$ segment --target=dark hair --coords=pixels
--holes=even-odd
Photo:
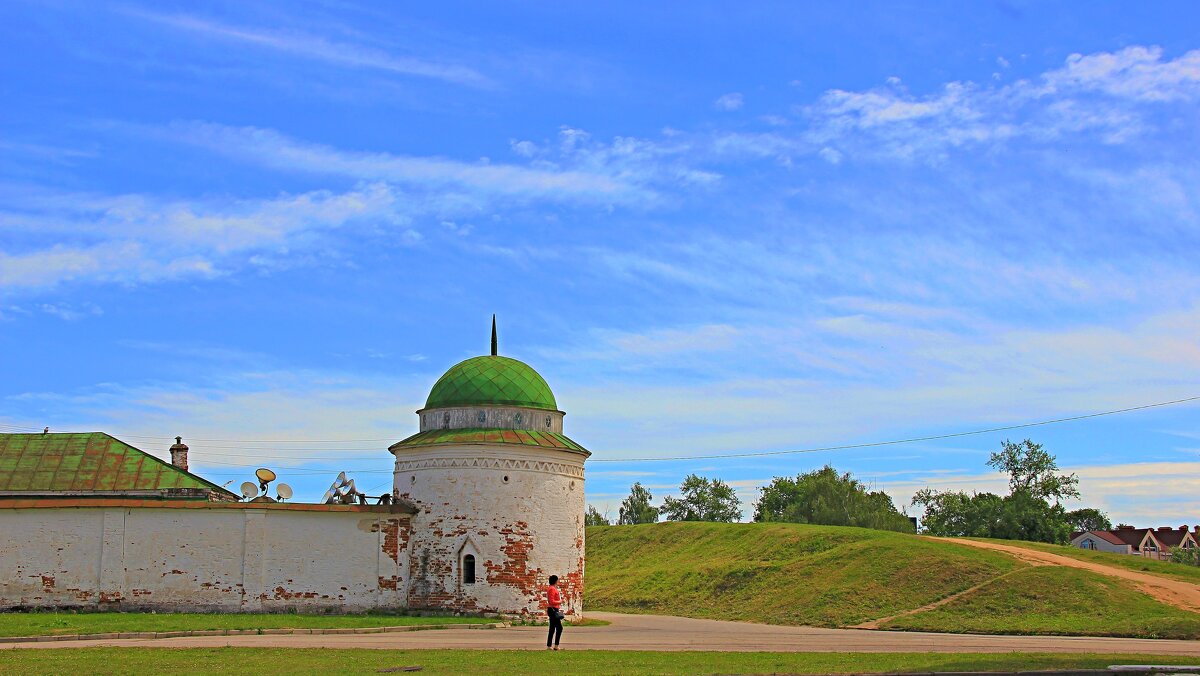
[[[558,576],[556,575],[551,575],[549,578],[549,584],[552,585],[556,584],[558,580]]]

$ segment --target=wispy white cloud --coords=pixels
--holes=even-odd
[[[721,111],[734,111],[743,107],[744,103],[744,96],[740,93],[735,92],[725,94],[717,98],[714,102],[714,108]]]
[[[1187,52],[1173,59],[1165,58],[1162,48],[1133,46],[1118,51],[1070,55],[1063,67],[1047,71],[1037,80],[1022,80],[1002,86],[955,81],[928,95],[913,95],[896,79],[890,79],[888,86],[862,91],[829,89],[816,103],[801,108],[812,124],[805,134],[811,141],[843,151],[853,147],[858,155],[867,155],[872,148],[887,155],[905,157],[934,154],[953,148],[997,143],[1020,137],[1043,141],[1069,134],[1094,133],[1107,143],[1122,143],[1144,132],[1151,123],[1139,104],[1192,101],[1200,97],[1200,50]]]
[[[291,139],[272,130],[248,127],[236,128],[211,124],[185,123],[174,125],[169,133],[174,139],[202,146],[209,150],[282,171],[299,171],[330,175],[340,175],[362,180],[426,186],[461,186],[492,195],[534,196],[553,201],[584,198],[603,201],[643,200],[652,196],[646,189],[617,175],[608,172],[556,167],[531,167],[485,162],[465,162],[443,158],[406,156],[380,152],[355,152]]]
[[[1038,93],[1042,95],[1076,91],[1097,91],[1116,98],[1160,102],[1200,98],[1200,50],[1190,51],[1174,59],[1164,60],[1162,47],[1131,46],[1116,52],[1103,52],[1085,55],[1077,53],[1069,56],[1063,68],[1046,73],[1043,77],[1043,87]]]
[[[144,195],[103,196],[83,194],[33,193],[18,204],[22,216],[10,220],[0,215],[0,223],[11,232],[18,229],[54,233],[57,240],[78,240],[20,252],[0,253],[0,287],[45,287],[72,280],[119,282],[133,282],[219,275],[224,264],[247,263],[250,253],[304,247],[300,238],[369,218],[373,224],[389,224],[401,232],[408,230],[408,216],[393,190],[378,183],[340,194],[321,191],[263,200],[170,201]]]
[[[244,44],[349,68],[368,68],[396,74],[428,78],[475,87],[492,87],[495,83],[475,69],[462,65],[396,55],[368,46],[331,41],[319,36],[228,25],[194,16],[182,14],[171,15],[127,9],[125,13],[162,25],[199,35]]]

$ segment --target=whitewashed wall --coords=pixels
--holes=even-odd
[[[394,482],[397,496],[417,505],[419,512],[414,517],[410,546],[412,577],[408,601],[413,608],[474,609],[517,615],[544,616],[543,587],[552,573],[559,576],[566,614],[581,617],[584,562],[584,454],[562,450],[495,444],[443,445],[421,449],[398,449]],[[463,556],[469,552],[476,556],[476,583],[466,584],[462,576]]]
[[[184,508],[138,507],[0,508],[0,589],[0,607],[100,607],[178,610],[265,611],[295,609],[363,610],[373,608],[404,608],[408,574],[406,553],[410,515],[397,509],[344,507],[322,510],[270,509],[235,503]]]

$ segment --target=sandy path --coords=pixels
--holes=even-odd
[[[1166,604],[1194,612],[1200,612],[1200,586],[1187,582],[1093,562],[1085,561],[1061,555],[1010,545],[956,538],[929,538],[941,541],[950,542],[973,547],[1003,552],[1034,565],[1056,565],[1081,569],[1112,577],[1131,581],[1143,592]]]
[[[563,646],[570,650],[735,651],[806,652],[998,652],[1131,653],[1192,656],[1200,659],[1200,641],[1075,637],[975,635],[793,627],[675,617],[594,612],[587,615],[612,622],[610,626],[569,628],[564,632]],[[451,629],[384,634],[266,635],[110,640],[87,640],[35,643],[0,644],[0,648],[68,648],[102,646],[175,648],[228,646],[306,648],[379,649],[460,648],[473,649],[544,649],[545,627],[514,627],[490,630]]]

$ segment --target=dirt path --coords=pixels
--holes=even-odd
[[[1085,561],[1061,555],[1010,545],[956,538],[929,538],[940,541],[1003,552],[1034,565],[1058,565],[1086,570],[1100,574],[1133,582],[1139,590],[1168,605],[1194,612],[1200,612],[1200,586],[1182,581],[1093,562]]]
[[[635,615],[595,612],[587,615],[612,622],[609,626],[567,628],[563,635],[563,646],[570,650],[729,651],[806,652],[1034,652],[1177,655],[1200,658],[1200,641],[1044,636],[1019,636],[947,634],[781,626],[651,615]],[[449,629],[388,634],[252,635],[150,639],[84,640],[57,642],[0,644],[0,649],[17,648],[25,649],[90,647],[99,646],[163,648],[239,646],[246,647],[389,649],[426,649],[435,648],[544,650],[546,628],[534,626],[486,630]]]
[[[1020,567],[984,581],[964,590],[917,608],[904,611],[891,616],[887,616],[848,627],[854,629],[878,629],[887,623],[898,618],[913,615],[935,609],[974,592],[1001,579],[1028,569],[1028,567]],[[1051,564],[1029,562],[1031,566]]]

